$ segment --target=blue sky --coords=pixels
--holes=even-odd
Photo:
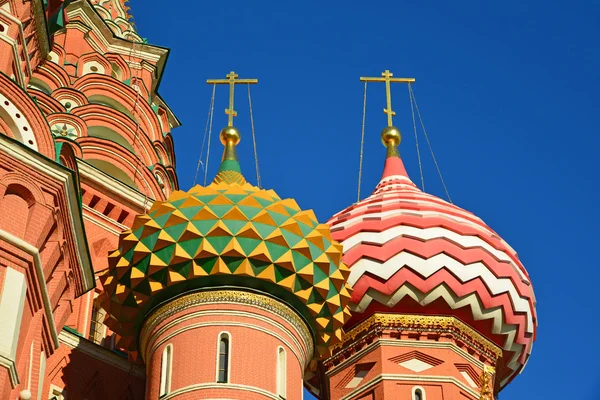
[[[532,279],[537,296],[539,320],[538,338],[526,370],[501,393],[501,399],[600,399],[599,347],[594,343],[600,322],[594,302],[600,271],[597,258],[599,213],[597,205],[600,69],[600,2],[517,1],[485,2],[480,1],[436,2],[269,1],[185,2],[167,2],[155,0],[133,0],[132,7],[139,32],[152,43],[173,49],[159,90],[184,125],[174,132],[181,189],[192,186],[203,137],[211,91],[205,79],[222,77],[233,68],[241,77],[260,78],[252,94],[262,186],[275,189],[281,197],[294,197],[301,207],[314,209],[321,222],[356,200],[363,92],[359,76],[376,76],[388,68],[398,76],[416,77],[414,89],[431,142],[454,203],[479,215],[517,250]],[[362,194],[369,194],[380,177],[385,150],[378,137],[385,122],[383,84],[369,84]],[[403,131],[402,156],[413,181],[420,181],[407,87],[397,83],[392,91],[397,125]],[[244,135],[239,149],[246,178],[254,182],[254,166],[246,87],[238,87],[236,106],[240,116],[235,120]],[[209,177],[214,176],[222,150],[216,135],[226,123],[227,90],[221,86],[217,92]],[[426,190],[441,197],[445,196],[427,148],[422,146]]]

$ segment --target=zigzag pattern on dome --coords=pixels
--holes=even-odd
[[[159,302],[175,297],[182,292],[226,286],[232,286],[258,290],[268,293],[288,303],[305,319],[316,339],[316,348],[319,355],[327,355],[331,346],[341,340],[343,325],[350,315],[347,305],[351,296],[345,284],[350,271],[342,262],[342,246],[331,238],[329,227],[325,224],[319,224],[313,211],[301,210],[293,199],[280,199],[274,191],[260,189],[247,183],[239,171],[239,163],[225,156],[219,173],[212,184],[206,187],[197,185],[188,192],[174,191],[166,202],[155,202],[148,214],[136,216],[132,228],[121,233],[119,249],[109,255],[109,270],[100,278],[107,294],[103,304],[109,316],[105,323],[122,337],[120,345],[135,351],[137,344],[137,333],[141,323],[151,308]]]
[[[344,245],[344,261],[350,268],[351,272],[348,283],[353,289],[351,308],[353,312],[369,312],[377,303],[394,309],[407,295],[423,307],[424,312],[430,312],[435,300],[443,299],[452,310],[470,306],[473,321],[493,319],[492,332],[481,332],[494,342],[495,334],[506,339],[499,344],[505,352],[503,362],[505,366],[500,372],[501,386],[507,384],[526,364],[535,338],[537,322],[533,290],[527,274],[513,249],[473,214],[431,195],[421,192],[408,177],[400,158],[391,156],[387,161],[383,177],[372,195],[337,214],[329,221],[334,239]]]

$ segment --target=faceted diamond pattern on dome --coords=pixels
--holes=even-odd
[[[120,248],[109,256],[109,272],[101,278],[110,300],[104,304],[111,317],[106,323],[124,338],[122,345],[135,349],[135,325],[140,314],[153,296],[166,291],[184,281],[194,281],[201,288],[205,280],[199,278],[220,276],[220,284],[227,284],[230,276],[252,278],[253,287],[269,292],[275,287],[298,304],[303,304],[297,311],[313,322],[318,342],[316,347],[321,355],[327,353],[328,347],[341,339],[341,327],[350,314],[346,304],[351,296],[345,285],[349,270],[341,261],[343,247],[332,239],[327,225],[318,223],[313,211],[302,211],[293,199],[281,200],[273,191],[261,190],[249,184],[229,184],[222,181],[206,187],[196,186],[188,192],[174,192],[167,202],[156,202],[148,214],[137,216],[132,228],[121,234]]]

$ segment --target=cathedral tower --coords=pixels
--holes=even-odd
[[[333,238],[343,244],[345,262],[351,271],[348,281],[353,290],[351,301],[352,318],[346,323],[343,341],[326,363],[332,399],[394,399],[431,400],[445,398],[479,400],[490,400],[522,370],[529,358],[537,327],[534,295],[530,280],[515,251],[480,219],[471,213],[418,189],[408,176],[398,150],[401,139],[400,131],[392,125],[390,81],[412,81],[396,79],[387,70],[382,77],[373,80],[386,82],[388,125],[380,136],[387,151],[382,177],[373,194],[333,216],[329,222]]]
[[[195,398],[261,399],[283,398],[301,400],[306,370],[314,385],[319,358],[329,355],[329,348],[341,339],[341,328],[349,313],[346,305],[350,296],[344,284],[349,270],[341,261],[341,246],[332,239],[327,225],[318,223],[313,212],[301,210],[293,199],[280,199],[275,192],[250,185],[241,173],[235,149],[241,136],[232,125],[235,113],[231,96],[228,112],[230,125],[221,131],[220,138],[225,148],[220,170],[208,187],[196,186],[187,192],[175,191],[164,201],[156,201],[149,212],[136,216],[131,229],[121,233],[118,249],[109,256],[109,271],[101,277],[105,292],[103,306],[109,314],[107,324],[122,337],[121,346],[137,352],[146,365],[147,379],[146,398],[190,399]],[[232,72],[229,76],[232,97],[236,75]]]
[[[0,352],[4,361],[0,373],[0,398],[15,398],[21,393],[24,398],[47,399],[80,398],[114,398],[131,399],[143,397],[145,382],[144,369],[128,361],[127,355],[115,347],[115,336],[102,322],[105,315],[97,298],[102,289],[96,278],[108,267],[107,251],[117,246],[119,233],[132,225],[134,216],[149,209],[156,199],[166,199],[178,186],[171,130],[180,123],[157,92],[169,50],[150,45],[136,33],[126,5],[120,0],[0,0],[0,204],[0,318],[7,323],[0,334]]]

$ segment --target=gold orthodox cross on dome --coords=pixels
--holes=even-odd
[[[386,93],[387,107],[383,111],[388,117],[388,126],[392,128],[393,124],[392,118],[396,113],[392,110],[391,97],[391,93],[390,82],[398,82],[411,83],[415,82],[415,78],[393,78],[393,74],[389,70],[385,70],[382,74],[382,77],[360,77],[360,81],[367,82],[386,82]]]
[[[238,79],[238,75],[233,71],[226,75],[227,79],[212,79],[206,80],[207,84],[230,84],[229,108],[224,111],[228,116],[228,126],[233,126],[233,118],[238,115],[234,108],[234,88],[235,84],[257,84],[259,80],[255,79]]]

